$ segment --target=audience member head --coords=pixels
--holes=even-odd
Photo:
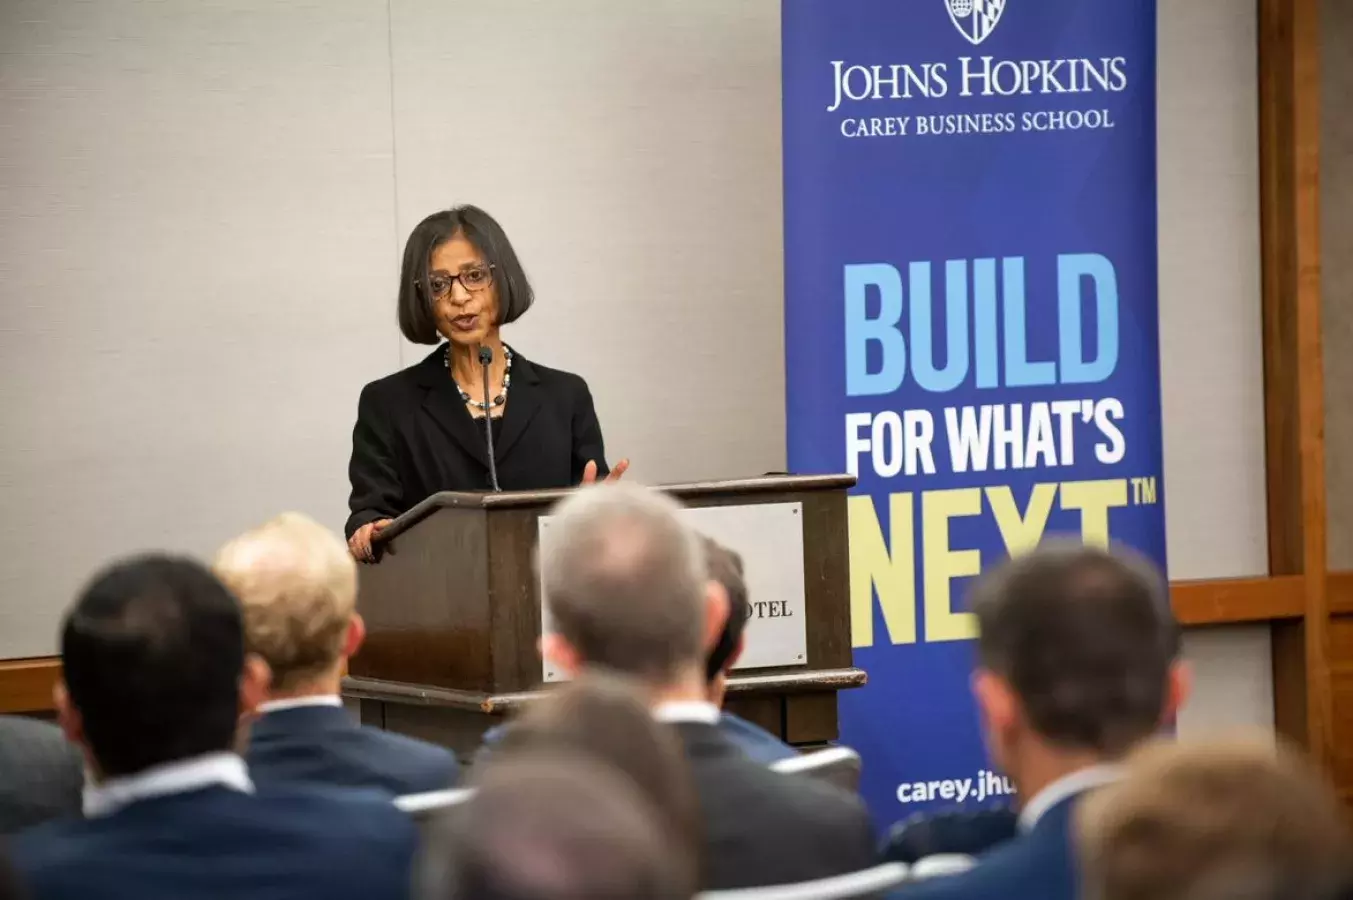
[[[1158,730],[1184,700],[1188,678],[1177,660],[1178,634],[1163,581],[1153,568],[1133,554],[1053,541],[996,568],[978,583],[971,604],[980,626],[974,687],[992,759],[1014,780],[1022,796],[1030,797],[1051,781],[1086,766],[1115,759]]]
[[[587,757],[603,763],[630,779],[669,827],[671,854],[675,860],[685,859],[692,878],[698,869],[699,819],[694,790],[683,750],[670,730],[653,720],[641,687],[616,674],[593,669],[532,704],[505,733],[498,750],[487,766],[523,753]]]
[[[716,591],[720,593],[728,611],[724,625],[707,657],[706,674],[709,686],[709,700],[717,705],[722,705],[726,691],[728,674],[741,656],[745,645],[745,630],[751,611],[749,604],[742,557],[738,553],[708,537],[703,537],[707,570],[707,577]]]
[[[554,523],[542,537],[540,567],[554,629],[542,639],[542,652],[565,671],[574,674],[586,665],[602,666],[642,680],[652,688],[689,690],[702,697],[706,695],[705,658],[728,614],[728,603],[708,584],[704,554],[699,537],[682,523],[678,504],[664,494],[630,485],[605,483],[574,492],[556,508]]]
[[[356,566],[340,537],[304,515],[287,512],[227,543],[218,553],[213,566],[217,575],[239,600],[243,610],[247,645],[267,662],[273,674],[272,696],[297,696],[338,693],[344,661],[357,652],[365,636],[363,621],[355,610],[357,587]]]
[[[632,781],[599,762],[585,757],[562,758],[552,755],[520,755],[491,763],[463,814],[446,819],[433,831],[421,874],[423,900],[685,900],[693,895],[693,882],[668,844],[669,835]]]
[[[1334,900],[1351,885],[1351,837],[1334,789],[1298,754],[1275,747],[1269,740],[1188,744],[1158,742],[1133,755],[1122,779],[1087,798],[1077,811],[1081,851],[1089,894],[1099,900]]]
[[[96,777],[108,778],[133,774],[151,767],[208,753],[235,749],[239,717],[262,701],[269,678],[266,664],[245,651],[241,614],[235,599],[207,569],[192,560],[155,555],[123,560],[98,574],[67,613],[61,633],[63,680],[55,690],[59,719],[69,739],[81,746]]]

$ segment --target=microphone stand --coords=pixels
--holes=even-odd
[[[498,480],[493,437],[490,393],[490,367],[493,357],[492,348],[480,346],[478,355],[482,370],[483,395],[485,407],[484,424],[486,435],[487,451],[492,490],[497,493],[501,491]]]

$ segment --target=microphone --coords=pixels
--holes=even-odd
[[[478,351],[479,361],[482,367],[483,389],[483,395],[485,406],[484,427],[486,435],[488,463],[492,489],[495,493],[501,491],[498,480],[493,439],[490,391],[490,367],[493,357],[492,348],[481,346]]]

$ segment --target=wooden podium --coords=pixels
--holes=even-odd
[[[533,698],[544,680],[536,643],[542,626],[535,554],[540,519],[568,490],[526,492],[434,494],[394,521],[383,533],[379,562],[360,567],[359,609],[369,630],[365,646],[353,660],[342,693],[360,702],[362,722],[446,745],[465,758],[474,752],[485,730]],[[855,483],[852,475],[780,476],[660,487],[690,508],[794,503],[801,506],[806,660],[805,664],[739,671],[730,678],[727,708],[797,745],[814,746],[837,738],[836,691],[863,685],[866,674],[851,664],[846,490]],[[752,595],[752,602],[777,599]]]

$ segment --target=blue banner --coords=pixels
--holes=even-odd
[[[864,796],[880,824],[938,805],[984,806],[1008,800],[1009,783],[989,769],[969,688],[975,622],[965,608],[966,590],[977,572],[1055,532],[1131,545],[1165,565],[1158,352],[1155,161],[1155,2],[1135,0],[782,0],[788,458],[795,473],[851,471],[860,479],[849,504],[852,625],[856,664],[869,672],[869,686],[840,694],[841,738],[864,756]]]

